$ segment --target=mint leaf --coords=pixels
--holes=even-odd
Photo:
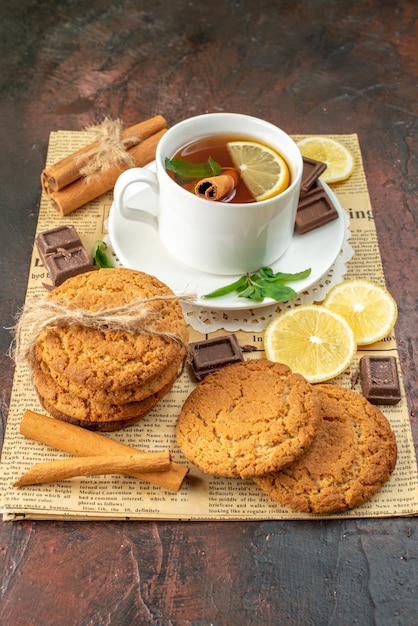
[[[300,280],[309,276],[311,272],[311,268],[307,269],[297,273],[286,273],[278,272],[275,274],[272,273],[272,277],[271,280],[283,282],[291,282],[296,280]],[[262,273],[264,279],[268,280],[270,278]],[[260,273],[264,270],[268,270],[272,268],[261,268]]]
[[[285,284],[285,282],[300,280],[309,276],[311,272],[311,268],[295,273],[284,273],[280,272],[274,273],[270,267],[263,267],[257,272],[244,275],[237,280],[210,293],[203,296],[203,298],[209,298],[220,297],[236,291],[239,297],[247,298],[254,301],[261,302],[267,297],[271,298],[279,302],[286,302],[294,298],[297,294],[295,290]]]
[[[245,288],[247,284],[247,276],[245,275],[236,281],[223,287],[219,288],[215,290],[210,293],[203,296],[205,298],[211,298],[220,297],[236,291],[241,288]]]
[[[280,283],[273,283],[265,286],[263,290],[264,297],[269,297],[277,301],[286,302],[296,297],[297,293],[294,289],[284,284],[279,282]]]
[[[94,264],[101,268],[114,268],[113,264],[109,260],[105,252],[107,248],[107,244],[104,242],[99,240],[95,242],[93,255],[94,259]]]
[[[209,156],[208,161],[208,165],[210,168],[212,172],[212,175],[217,175],[221,172],[222,168],[211,156]]]
[[[191,163],[183,159],[165,159],[165,168],[180,177],[189,179],[200,178],[205,178],[209,176],[217,175],[221,172],[222,168],[211,156],[206,163]]]

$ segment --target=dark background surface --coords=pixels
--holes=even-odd
[[[360,4],[337,0],[236,0],[232,1],[135,0],[9,0],[0,4],[0,170],[1,174],[0,227],[0,358],[1,428],[5,428],[14,368],[7,354],[14,316],[23,303],[40,197],[39,176],[45,161],[49,132],[57,129],[80,130],[109,116],[121,118],[126,126],[161,112],[171,125],[191,115],[218,111],[241,112],[264,118],[291,133],[358,133],[359,137],[387,283],[400,308],[396,334],[415,439],[418,443],[417,410],[418,259],[417,238],[417,159],[418,7],[415,0],[364,0]],[[147,522],[32,522],[0,523],[0,624],[7,626],[156,624],[161,626],[328,625],[417,625],[418,551],[416,518],[387,519],[304,522],[177,523]]]

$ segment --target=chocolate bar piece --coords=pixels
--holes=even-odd
[[[79,236],[74,227],[70,225],[65,225],[54,228],[50,230],[41,232],[37,235],[35,240],[38,250],[40,256],[44,265],[47,269],[51,280],[54,286],[58,286],[67,279],[78,274],[93,270],[93,264],[87,252],[83,246]]]
[[[320,226],[322,226],[338,218],[338,213],[334,205],[320,182],[316,181],[314,185],[304,197],[299,202],[295,222],[295,231],[299,234],[304,234]]]
[[[240,362],[244,360],[242,352],[235,334],[231,334],[190,344],[191,367],[196,379],[199,381],[203,380],[207,375],[220,369],[225,366]]]
[[[307,157],[303,157],[303,169],[300,193],[301,199],[310,190],[319,177],[327,168],[327,164],[323,162],[312,159]]]
[[[382,404],[393,405],[398,403],[401,399],[401,392],[395,357],[391,356],[363,356],[360,360],[360,376],[362,391],[367,400],[373,404]]]

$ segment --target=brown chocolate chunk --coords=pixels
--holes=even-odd
[[[40,256],[44,265],[47,269],[51,280],[54,286],[58,286],[66,280],[71,277],[94,269],[90,258],[82,244],[81,240],[74,227],[69,225],[64,225],[42,232],[37,235],[35,240],[38,250]]]
[[[398,403],[401,399],[401,394],[399,378],[396,363],[396,358],[392,356],[365,356],[360,359],[360,377],[362,390],[363,394],[370,403],[375,404],[384,404],[393,405]]]
[[[317,181],[320,175],[324,172],[327,167],[326,163],[312,159],[307,157],[303,157],[303,169],[301,185],[300,194],[301,199],[308,192]]]
[[[295,231],[299,234],[304,234],[320,226],[322,226],[338,218],[338,213],[330,198],[319,181],[317,181],[307,194],[299,201],[295,223]]]
[[[190,345],[191,367],[196,378],[199,381],[203,380],[208,374],[218,370],[225,366],[244,361],[242,352],[235,334],[231,334],[223,336],[192,343]]]
[[[36,237],[36,242],[40,255],[42,256],[53,253],[59,248],[68,249],[76,247],[81,245],[81,241],[75,228],[71,225],[62,225],[40,233]]]

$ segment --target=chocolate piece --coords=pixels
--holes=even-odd
[[[259,348],[252,344],[245,344],[241,346],[241,349],[243,353],[248,352],[253,352],[258,350]]]
[[[334,205],[323,187],[318,180],[307,194],[299,201],[295,222],[295,229],[298,234],[304,234],[320,226],[322,226],[338,218],[338,213]]]
[[[66,280],[71,277],[94,269],[92,262],[83,245],[74,227],[72,226],[60,226],[53,229],[39,233],[36,237],[35,241],[41,258],[44,265],[47,269],[51,280],[54,286],[58,286]]]
[[[391,356],[365,356],[360,359],[360,375],[362,391],[367,400],[373,404],[382,404],[393,405],[398,403],[401,399],[401,392],[395,357]]]
[[[244,361],[244,358],[235,334],[231,334],[202,341],[190,344],[191,367],[196,378],[199,382],[207,375],[220,369],[225,366]]]
[[[70,249],[81,245],[81,241],[75,228],[71,225],[62,225],[49,230],[41,232],[37,235],[35,240],[41,257],[55,252],[57,248]]]
[[[301,185],[300,194],[301,199],[310,190],[319,177],[325,170],[327,168],[327,164],[323,162],[312,159],[307,157],[303,157],[303,169]]]

